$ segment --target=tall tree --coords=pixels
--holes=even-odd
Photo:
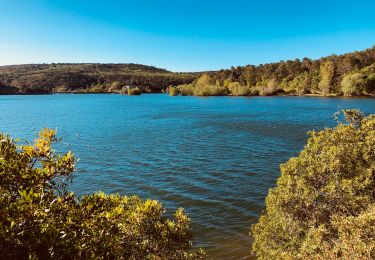
[[[325,94],[329,94],[334,88],[333,83],[334,85],[335,66],[333,62],[329,60],[321,64],[320,69],[320,75],[321,79],[319,83],[319,87],[321,91]]]

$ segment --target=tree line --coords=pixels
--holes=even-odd
[[[248,96],[255,95],[274,95],[281,94],[285,95],[360,96],[375,96],[375,46],[363,51],[358,51],[341,55],[333,55],[315,60],[307,58],[284,61],[266,64],[241,66],[219,71],[188,73],[176,73],[150,66],[135,64],[37,64],[6,66],[0,66],[0,94],[28,93],[33,94],[60,92],[103,93],[127,93],[129,88],[137,88],[142,92],[169,92],[172,96],[177,94],[202,96],[221,95]]]
[[[179,94],[186,95],[208,96],[213,95],[227,95],[242,96],[261,95],[263,96],[281,94],[288,95],[311,95],[334,96],[342,95],[347,96],[375,96],[375,46],[363,51],[358,51],[341,55],[333,55],[316,60],[312,60],[307,58],[283,61],[275,63],[263,64],[256,66],[252,65],[233,67],[230,69],[207,73],[203,74],[193,82],[170,88],[170,94],[175,95]]]

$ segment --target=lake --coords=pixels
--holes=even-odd
[[[206,248],[208,259],[248,259],[251,240],[248,234],[251,224],[255,223],[264,206],[264,200],[270,187],[274,187],[279,174],[279,165],[300,152],[308,137],[306,132],[336,125],[332,113],[345,108],[358,108],[367,113],[375,113],[375,99],[359,98],[277,97],[172,97],[162,94],[151,94],[136,96],[105,94],[78,95],[70,94],[29,96],[0,96],[0,131],[31,141],[42,127],[57,128],[59,136],[63,139],[57,150],[63,151],[72,150],[80,160],[73,184],[69,188],[78,194],[91,193],[99,190],[108,193],[135,194],[145,198],[159,199],[167,209],[167,215],[178,207],[183,207],[191,215],[193,232],[196,238],[195,245]]]

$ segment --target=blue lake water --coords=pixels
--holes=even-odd
[[[103,191],[107,193],[136,194],[144,198],[160,199],[170,213],[178,207],[184,207],[191,217],[196,246],[205,247],[208,259],[246,259],[249,255],[251,239],[248,235],[250,225],[255,222],[263,208],[268,189],[274,186],[279,174],[279,164],[298,154],[305,144],[308,130],[316,130],[335,125],[332,113],[345,108],[358,108],[367,113],[375,113],[375,99],[355,98],[281,97],[171,97],[161,94],[134,96],[103,94],[82,95],[58,94],[31,96],[0,96],[0,131],[31,141],[42,127],[57,128],[59,135],[63,140],[58,150],[72,150],[80,160],[74,181],[70,189],[79,194]]]

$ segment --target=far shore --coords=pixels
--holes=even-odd
[[[290,94],[281,93],[273,95],[245,95],[241,96],[231,95],[215,95],[197,96],[193,96],[196,97],[252,97],[318,97],[323,98],[321,97],[328,98],[375,98],[375,96],[367,95],[346,96],[338,94],[330,94],[326,95],[317,93],[300,95],[294,94]],[[126,93],[110,92],[95,92],[73,91],[58,91],[60,92],[37,93],[10,93],[0,94],[0,96],[23,95],[44,95],[67,94],[85,95],[93,94],[111,94],[118,95],[133,96]],[[168,93],[164,92],[144,92],[137,95],[158,94],[163,94],[168,95]],[[181,96],[188,96],[193,97],[192,95],[178,95]]]

